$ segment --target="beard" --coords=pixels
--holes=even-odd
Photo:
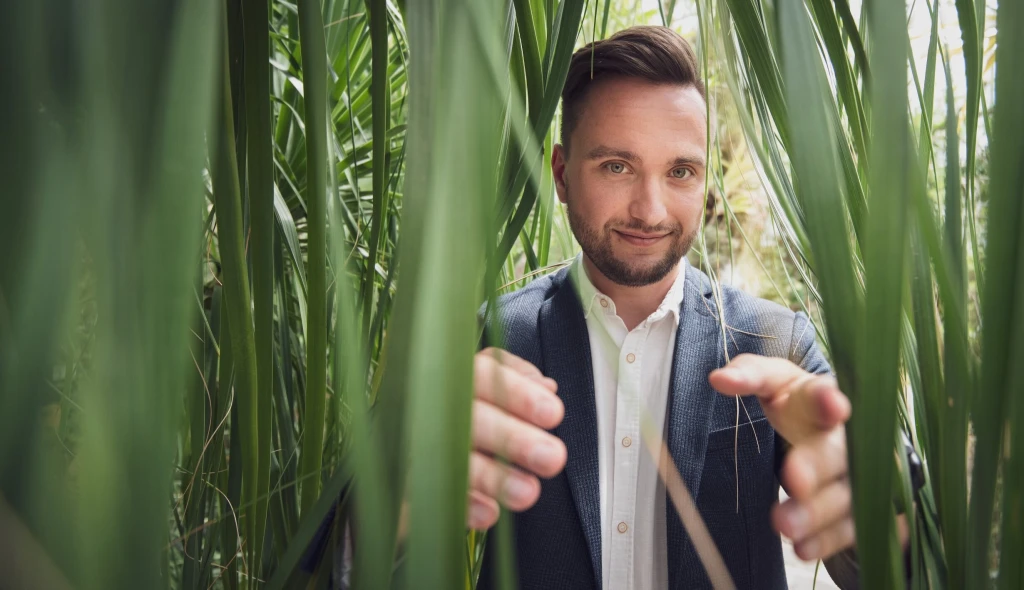
[[[699,224],[691,231],[686,233],[681,224],[661,224],[654,227],[633,218],[628,221],[609,220],[601,229],[588,224],[573,206],[571,198],[566,198],[570,227],[584,253],[604,276],[613,282],[622,286],[637,287],[649,285],[660,281],[676,266],[691,247],[699,229]],[[645,234],[667,234],[663,239],[669,240],[669,246],[664,255],[659,259],[646,263],[623,260],[615,256],[613,241],[615,237],[612,232],[617,229],[635,231]]]

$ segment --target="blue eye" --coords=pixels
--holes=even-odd
[[[613,162],[606,165],[606,168],[614,174],[619,174],[625,171],[625,168],[623,164],[618,162]]]
[[[672,174],[674,178],[683,179],[687,178],[693,174],[688,168],[677,168],[672,170]]]

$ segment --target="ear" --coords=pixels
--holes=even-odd
[[[556,192],[560,202],[566,203],[567,194],[565,180],[564,176],[566,171],[567,159],[567,154],[565,148],[560,144],[554,144],[551,156],[551,166]]]

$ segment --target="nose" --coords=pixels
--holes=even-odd
[[[628,212],[631,218],[649,227],[657,226],[663,222],[667,215],[667,209],[664,200],[667,194],[659,178],[648,175],[634,185],[634,189],[631,196]]]

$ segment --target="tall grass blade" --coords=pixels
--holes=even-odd
[[[308,297],[305,410],[303,421],[299,476],[301,483],[300,508],[303,512],[311,508],[320,494],[326,403],[327,355],[327,187],[328,157],[327,144],[328,122],[327,69],[323,20],[319,0],[299,0],[298,5],[305,106],[307,185],[306,193],[308,245],[307,259]]]
[[[1020,3],[1000,2],[997,15],[997,61],[993,123],[990,147],[990,173],[987,238],[984,257],[987,268],[998,269],[999,275],[990,277],[982,291],[982,361],[976,398],[971,402],[977,439],[971,489],[968,543],[967,584],[977,586],[989,584],[989,552],[997,474],[1004,437],[1008,434],[1011,446],[1003,451],[1008,460],[1004,465],[1005,525],[1003,549],[1020,549],[1020,512],[1012,511],[1019,503],[1018,476],[1008,471],[1020,462],[1020,392],[1010,388],[1019,385],[1019,363],[1022,304],[1024,293],[1021,242],[1024,208],[1021,197],[1024,192],[1024,147],[1020,142],[1024,129],[1024,39],[1024,8]],[[1009,580],[1018,579],[1020,563],[1012,552],[1001,554],[1000,570]],[[1009,409],[1012,420],[1008,431],[1006,420]]]
[[[368,333],[372,316],[374,287],[376,279],[376,266],[388,208],[387,195],[388,169],[387,153],[389,143],[386,139],[390,123],[391,89],[388,74],[389,61],[388,42],[388,17],[384,0],[371,0],[366,3],[369,14],[372,56],[372,78],[370,93],[372,99],[373,143],[373,206],[369,245],[369,253],[363,277],[362,305],[363,333]]]
[[[255,549],[252,545],[255,534],[257,517],[252,514],[258,494],[258,408],[255,342],[248,273],[245,257],[242,224],[242,200],[238,178],[234,126],[235,115],[232,104],[227,43],[225,35],[221,88],[215,122],[211,133],[215,138],[215,151],[212,157],[211,173],[218,230],[218,242],[223,270],[225,312],[228,322],[236,401],[238,408],[238,422],[232,427],[233,439],[237,437],[241,445],[241,460],[242,494],[240,508],[244,506],[245,548],[250,565],[255,561]]]
[[[454,1],[421,8],[425,22],[447,23],[443,38],[432,27],[416,33],[430,33],[426,41],[436,65],[420,72],[422,85],[431,92],[429,108],[434,117],[409,119],[430,142],[415,147],[430,147],[432,165],[422,185],[410,185],[406,201],[406,215],[428,221],[405,230],[400,258],[404,289],[398,293],[397,310],[413,309],[409,323],[394,326],[411,344],[401,350],[405,356],[388,360],[408,369],[409,437],[417,443],[410,448],[408,491],[410,511],[407,568],[416,575],[405,578],[405,587],[454,588],[464,583],[466,572],[465,529],[473,355],[477,345],[477,307],[482,297],[479,277],[483,275],[485,244],[494,201],[503,92],[490,84],[481,88],[476,81],[489,78],[488,50],[483,44],[500,44],[501,19],[494,7],[482,3]],[[416,268],[410,285],[408,269]],[[448,476],[436,478],[438,468]]]
[[[834,368],[844,391],[851,391],[855,372],[853,344],[856,340],[856,327],[860,324],[863,302],[860,288],[856,278],[850,241],[836,238],[849,234],[849,224],[842,192],[840,187],[837,149],[831,134],[824,105],[824,73],[816,56],[808,17],[798,0],[787,0],[779,5],[779,24],[782,35],[782,73],[785,78],[788,108],[804,115],[791,121],[793,146],[790,152],[800,205],[804,213],[804,223],[815,262],[822,299],[833,303],[824,309]]]
[[[870,54],[873,77],[870,91],[871,113],[870,197],[864,255],[865,289],[864,329],[859,340],[857,386],[853,393],[853,415],[850,434],[851,476],[857,537],[857,551],[863,586],[876,588],[896,586],[902,578],[901,560],[892,560],[892,553],[899,555],[892,501],[894,486],[893,448],[896,442],[897,404],[900,388],[900,336],[903,284],[907,247],[905,225],[908,218],[911,186],[910,175],[917,172],[918,160],[909,157],[908,80],[906,59],[908,45],[905,8],[902,4],[875,0],[867,4],[868,20],[872,36]]]
[[[275,231],[273,144],[270,100],[271,96],[269,26],[270,0],[246,2],[243,10],[245,115],[246,121],[246,159],[244,167],[247,181],[250,229],[252,288],[257,378],[257,421],[258,469],[256,480],[258,500],[251,513],[254,519],[254,566],[256,573],[261,570],[263,542],[267,516],[267,495],[270,488],[271,441],[274,376],[274,361],[273,298]]]

